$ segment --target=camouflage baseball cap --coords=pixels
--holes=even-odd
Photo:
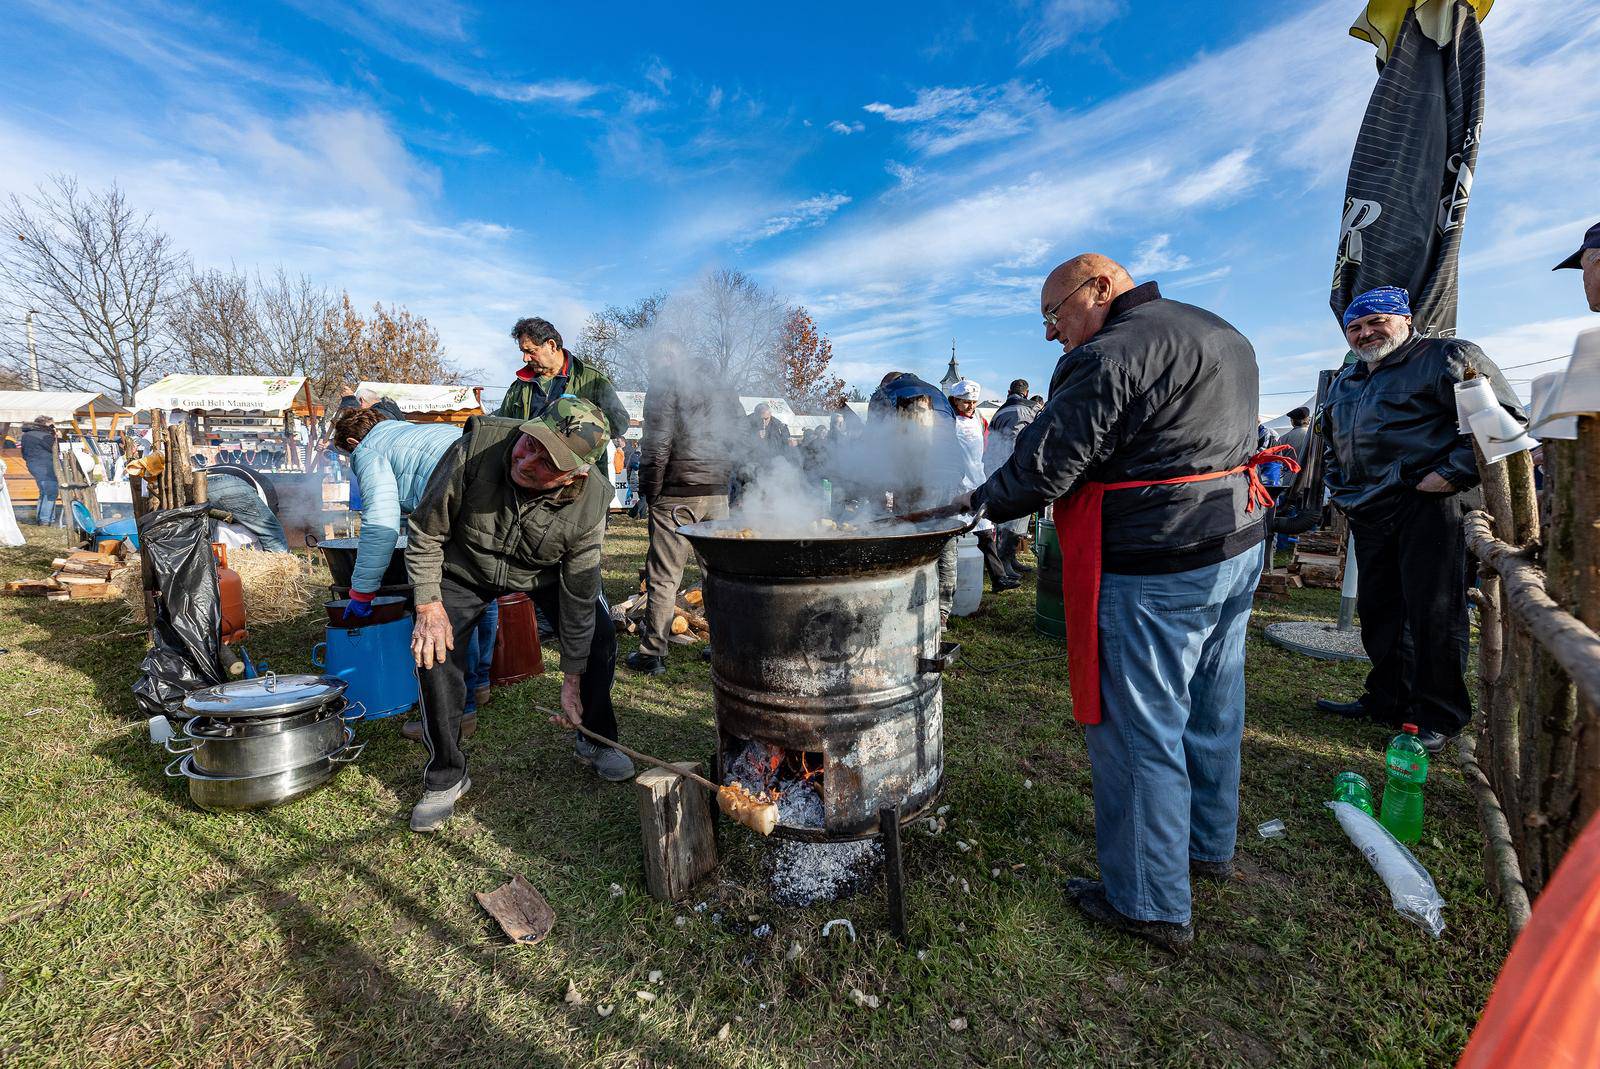
[[[603,454],[609,437],[605,418],[596,406],[586,400],[567,394],[553,401],[541,416],[523,423],[519,429],[545,446],[557,468],[563,472],[570,471],[595,461]]]

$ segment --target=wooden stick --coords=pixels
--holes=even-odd
[[[1531,914],[1531,908],[1507,818],[1476,759],[1476,741],[1470,732],[1463,732],[1458,741],[1458,755],[1467,782],[1477,802],[1480,820],[1486,832],[1489,877],[1507,913],[1513,936],[1525,926]]]
[[[1479,559],[1494,569],[1503,581],[1507,609],[1519,619],[1571,677],[1583,700],[1600,706],[1600,636],[1557,605],[1545,592],[1543,577],[1537,567],[1517,550],[1493,537],[1488,515],[1475,511],[1465,518],[1468,546]]]
[[[638,751],[603,736],[579,724],[574,726],[576,730],[599,744],[613,748],[640,762],[683,776],[714,792],[717,796],[719,808],[730,817],[765,836],[770,835],[777,822],[778,813],[776,804],[758,799],[747,791],[730,786],[719,785],[700,775]],[[535,704],[535,711],[546,716],[555,717],[570,725],[564,714]]]

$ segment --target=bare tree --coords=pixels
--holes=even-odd
[[[423,318],[404,309],[375,304],[369,318],[356,311],[348,293],[342,293],[339,301],[327,309],[317,339],[321,351],[318,375],[313,377],[312,388],[319,401],[331,401],[344,388],[363,380],[384,382],[458,384],[480,376],[477,370],[458,370],[449,362],[437,331]]]
[[[781,388],[782,370],[778,352],[789,310],[783,301],[739,270],[719,269],[704,276],[696,289],[681,304],[677,331],[696,356],[710,361],[723,382],[742,393],[776,393]]]
[[[573,351],[581,359],[605,372],[618,390],[645,390],[648,385],[649,354],[647,340],[667,304],[666,294],[658,292],[626,307],[611,305],[589,317],[581,331]]]
[[[84,193],[72,177],[58,176],[25,201],[14,194],[0,211],[0,222],[14,238],[0,257],[0,280],[6,284],[5,300],[19,321],[28,309],[34,309],[41,381],[60,389],[99,389],[130,405],[136,390],[169,368],[172,352],[164,316],[185,262],[147,215],[135,212],[115,184],[106,191]]]
[[[171,329],[178,346],[178,364],[193,374],[244,375],[260,374],[262,339],[255,300],[248,277],[239,273],[211,270],[191,275],[173,303]]]

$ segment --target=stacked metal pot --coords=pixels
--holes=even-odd
[[[193,692],[183,702],[189,717],[165,746],[178,757],[166,768],[168,776],[187,778],[191,799],[204,809],[232,811],[274,807],[302,796],[329,782],[342,766],[358,757],[363,744],[354,744],[354,732],[348,721],[360,718],[360,710],[345,701],[345,681],[328,676],[268,674],[257,678],[231,682]]]

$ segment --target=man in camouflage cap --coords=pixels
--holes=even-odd
[[[562,723],[579,724],[613,740],[618,733],[610,694],[615,674],[615,635],[600,584],[601,549],[612,490],[608,479],[592,465],[604,453],[608,432],[603,414],[589,401],[563,395],[531,421],[485,416],[468,421],[465,434],[440,460],[410,521],[406,560],[417,603],[412,647],[419,671],[424,737],[428,750],[423,796],[410,817],[413,831],[432,831],[451,817],[455,802],[471,787],[459,738],[465,702],[466,639],[493,598],[525,591],[559,631]],[[626,781],[634,772],[626,755],[576,735],[576,756],[609,781]]]

